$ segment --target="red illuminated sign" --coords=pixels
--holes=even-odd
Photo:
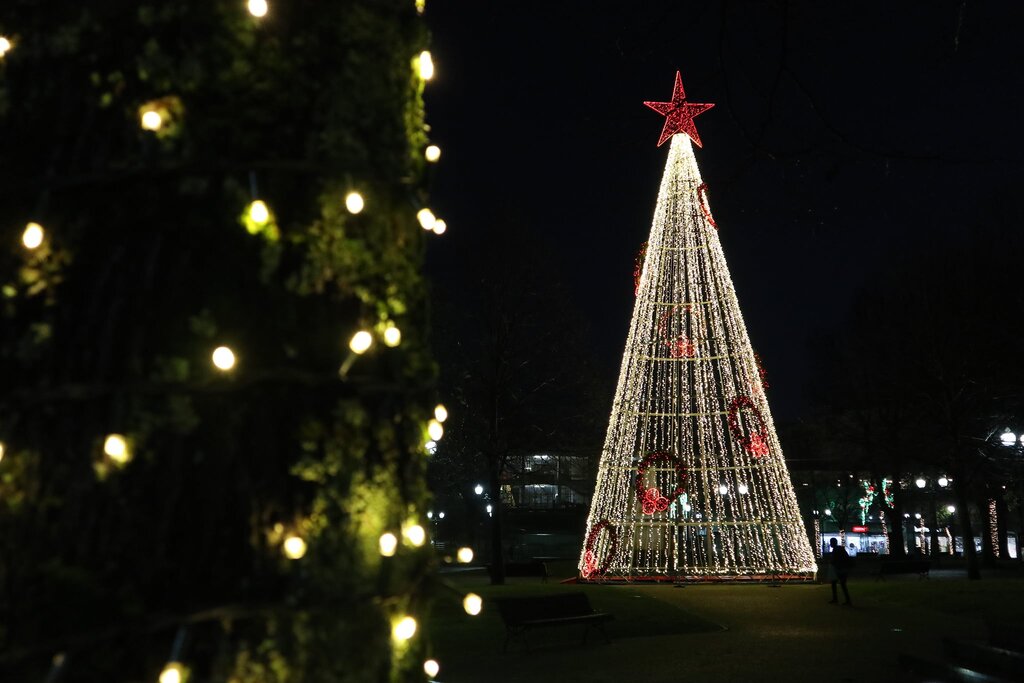
[[[867,533],[869,527],[865,526],[851,526],[851,533]]]

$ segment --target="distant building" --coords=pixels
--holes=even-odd
[[[559,509],[583,507],[589,504],[594,482],[594,459],[586,456],[559,454],[533,454],[509,457],[503,480],[501,501],[504,506],[522,509]]]

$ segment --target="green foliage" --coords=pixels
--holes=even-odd
[[[425,612],[424,578],[431,568],[430,551],[403,546],[393,559],[379,556],[378,536],[415,520],[425,506],[423,427],[433,400],[434,363],[425,345],[424,284],[419,270],[424,238],[414,216],[423,195],[423,84],[410,66],[427,41],[411,0],[271,1],[271,13],[260,21],[246,13],[244,0],[126,3],[13,0],[0,6],[0,24],[19,38],[0,66],[0,170],[0,335],[0,442],[0,610],[18,629],[0,630],[0,650],[21,654],[9,660],[19,673],[42,678],[55,649],[70,653],[62,681],[156,679],[180,623],[195,632],[182,655],[195,679],[280,682],[422,680],[424,635],[393,649],[390,634],[392,617]],[[340,377],[351,333],[364,327],[377,331],[378,342]],[[103,454],[104,437],[115,432],[129,436],[134,457],[122,467]],[[209,354],[220,344],[233,348],[239,364],[226,374],[212,367]],[[47,240],[33,252],[19,245],[27,221],[43,224]],[[292,532],[305,538],[309,552],[300,560],[285,559],[280,543]],[[245,208],[257,197],[272,211],[268,223],[250,225]],[[355,188],[367,199],[363,213],[348,214],[343,196]],[[139,116],[149,108],[159,112],[164,123],[156,132],[141,129]],[[379,338],[389,323],[402,329],[402,345],[387,349]]]

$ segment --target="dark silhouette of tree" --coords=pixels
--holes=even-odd
[[[438,324],[445,327],[445,345],[437,350],[446,389],[454,392],[453,417],[446,438],[440,445],[435,469],[443,471],[437,474],[468,497],[475,481],[485,480],[493,504],[490,531],[492,582],[504,583],[504,565],[502,491],[514,474],[509,462],[514,456],[538,453],[590,454],[597,459],[607,400],[596,382],[586,331],[559,280],[558,266],[548,258],[544,243],[515,221],[506,219],[491,228],[490,236],[473,247],[474,258],[466,280],[449,286],[463,288],[457,295],[439,294]]]
[[[854,314],[831,355],[832,365],[821,375],[832,399],[831,411],[844,424],[854,423],[858,429],[845,432],[844,439],[857,443],[872,464],[873,480],[887,473],[895,479],[912,468],[951,473],[958,501],[958,522],[963,526],[970,578],[979,578],[977,558],[972,541],[976,526],[970,515],[971,503],[1004,474],[998,462],[998,431],[1020,407],[1022,376],[1014,360],[1024,350],[1015,326],[1004,323],[1024,316],[1024,303],[1016,274],[1015,255],[1022,239],[1018,235],[1019,216],[998,212],[999,201],[983,227],[918,247],[880,274],[860,298]],[[891,510],[895,523],[901,519],[899,503]]]

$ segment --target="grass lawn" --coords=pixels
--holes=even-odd
[[[853,610],[827,604],[827,585],[788,585],[777,589],[762,585],[718,585],[675,588],[670,585],[561,585],[556,577],[574,572],[574,563],[548,565],[553,577],[545,584],[537,578],[511,578],[506,586],[490,586],[483,570],[444,574],[448,588],[440,590],[426,624],[433,650],[442,667],[439,682],[465,683],[488,680],[506,683],[584,680],[601,683],[640,679],[648,683],[764,680],[817,681],[853,643],[894,680],[900,680],[898,655],[911,652],[942,658],[943,636],[986,640],[991,632],[1024,635],[1024,576],[1018,571],[987,573],[981,582],[971,582],[953,572],[943,572],[928,580],[906,575],[877,581],[866,567],[850,579]],[[615,615],[606,626],[611,644],[592,632],[587,644],[582,646],[583,626],[576,625],[534,630],[526,644],[514,643],[506,654],[501,652],[506,633],[492,601],[495,597],[536,596],[575,591],[586,592],[593,608]],[[463,611],[460,598],[469,591],[484,597],[484,612],[473,618]],[[862,680],[854,671],[844,672],[836,681]]]

